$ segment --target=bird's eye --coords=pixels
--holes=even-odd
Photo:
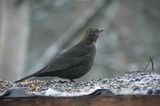
[[[89,34],[93,34],[93,31],[91,30],[89,30]]]

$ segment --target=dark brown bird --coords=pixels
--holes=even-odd
[[[53,60],[49,62],[47,66],[46,66],[40,70],[34,73],[19,80],[18,80],[14,82],[19,82],[29,78],[31,77],[35,77],[56,76],[61,78],[65,78],[71,80],[79,78],[86,74],[91,68],[93,64],[96,52],[96,49],[95,44],[99,36],[98,34],[104,30],[103,28],[99,29],[93,28],[89,28],[85,33],[85,34],[82,40],[74,46],[65,52],[60,55],[59,55],[53,59]]]

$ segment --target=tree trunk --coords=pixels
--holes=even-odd
[[[29,7],[28,0],[1,0],[1,15],[0,19],[1,19],[0,25],[1,30],[0,46],[0,79],[8,80],[12,81],[18,79],[21,75],[25,68],[26,53],[28,40],[29,34],[29,10],[28,12]]]

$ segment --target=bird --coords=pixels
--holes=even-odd
[[[81,77],[87,73],[88,73],[92,66],[93,65],[96,52],[96,48],[95,44],[99,36],[99,33],[105,30],[104,29],[104,28],[89,28],[85,31],[84,36],[77,44],[61,54],[56,56],[55,58],[48,63],[45,67],[34,73],[30,75],[16,81],[15,82],[15,83],[20,82],[32,77],[59,77],[61,78],[68,79],[71,81],[73,81],[73,79],[77,79]]]

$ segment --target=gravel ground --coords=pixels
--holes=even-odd
[[[121,76],[114,78],[109,78],[95,79],[88,81],[80,81],[70,82],[69,80],[65,79],[46,80],[32,80],[30,81],[26,80],[22,82],[16,83],[14,83],[7,81],[0,80],[0,93],[1,95],[8,90],[15,89],[21,89],[25,90],[26,94],[35,95],[51,96],[58,97],[65,96],[63,97],[76,96],[89,95],[97,90],[102,89],[107,89],[109,90],[116,95],[149,95],[160,94],[160,74],[152,71],[138,71],[140,72],[134,71],[136,72],[129,72]]]

